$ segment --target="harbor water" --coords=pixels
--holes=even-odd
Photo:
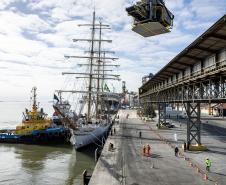
[[[95,164],[94,159],[94,151],[97,146],[92,146],[83,150],[84,151],[76,152],[70,145],[56,146],[40,146],[34,145],[12,144],[6,144],[0,143],[0,185],[9,185],[13,184],[22,185],[70,185],[74,184],[79,185],[81,184],[82,174],[85,169],[89,170],[88,171],[93,169]],[[22,118],[22,113],[25,107],[30,107],[29,102],[0,102],[0,129],[10,128],[14,128],[20,122]],[[52,115],[53,111],[50,103],[46,103],[41,105],[44,109],[50,115]]]

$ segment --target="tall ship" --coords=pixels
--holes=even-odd
[[[32,91],[32,97],[31,95],[32,106],[31,110],[25,109],[25,112],[23,112],[23,117],[22,121],[19,125],[18,124],[14,130],[6,130],[1,132],[0,135],[0,142],[8,143],[12,143],[35,144],[39,144],[43,145],[52,144],[65,144],[70,143],[68,138],[70,137],[70,133],[69,129],[65,127],[62,123],[63,122],[57,122],[50,118],[48,116],[44,111],[43,108],[39,108],[37,102],[37,96],[36,92],[37,88],[33,86]]]
[[[59,119],[63,122],[66,127],[70,128],[71,132],[71,136],[70,140],[76,150],[89,145],[103,140],[112,125],[112,120],[114,115],[118,110],[120,99],[120,95],[109,89],[108,84],[110,80],[120,81],[120,76],[116,74],[112,74],[114,68],[120,66],[116,64],[118,58],[112,57],[115,52],[103,50],[103,43],[111,43],[112,40],[103,39],[103,30],[111,28],[108,24],[103,24],[101,20],[97,23],[95,12],[93,12],[93,18],[91,24],[78,25],[81,26],[86,26],[90,28],[91,32],[91,39],[73,39],[74,42],[86,42],[90,43],[89,50],[84,52],[90,54],[83,56],[65,56],[66,59],[86,59],[86,62],[78,64],[78,66],[84,69],[84,72],[63,72],[62,75],[75,75],[75,80],[78,88],[67,90],[65,89],[61,90],[57,90],[58,96],[55,95],[57,100],[53,106],[58,115]],[[64,108],[62,108],[58,97],[64,94],[73,94],[76,98],[75,104],[77,108],[72,114],[65,114]],[[116,62],[113,65],[112,62]],[[84,85],[78,85],[79,83]]]

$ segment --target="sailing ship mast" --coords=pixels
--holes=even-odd
[[[96,119],[100,118],[99,117],[99,111],[98,111],[100,103],[101,96],[99,95],[104,94],[103,89],[103,88],[99,87],[102,85],[104,80],[120,80],[119,75],[109,74],[105,74],[104,71],[113,71],[111,70],[105,70],[105,66],[113,67],[117,67],[120,65],[114,65],[104,64],[107,63],[117,60],[119,58],[111,57],[107,57],[106,58],[105,53],[113,53],[115,52],[107,51],[102,51],[102,42],[106,42],[110,43],[113,41],[111,40],[102,39],[102,30],[105,29],[110,29],[109,25],[103,24],[100,20],[100,24],[96,24],[96,19],[95,10],[93,13],[93,17],[92,24],[83,24],[78,26],[86,26],[91,27],[91,39],[73,39],[73,42],[82,41],[90,42],[91,43],[91,47],[89,52],[87,51],[84,53],[88,53],[91,55],[87,56],[65,56],[65,58],[72,58],[89,59],[89,63],[85,64],[77,64],[80,66],[88,66],[89,68],[89,73],[79,73],[65,72],[61,74],[65,75],[72,74],[79,75],[83,75],[75,77],[78,78],[76,79],[83,78],[83,79],[87,78],[89,83],[88,84],[88,91],[67,91],[61,90],[57,92],[86,93],[88,93],[88,97],[87,118],[87,122],[91,122],[91,116],[92,96],[93,94],[96,95],[96,105],[95,109],[96,113]],[[97,87],[96,91],[93,91],[94,88],[92,84],[94,80],[97,80]],[[99,28],[99,38],[97,39],[95,38],[96,30],[98,30]],[[98,49],[99,50],[95,51],[95,43],[98,42]],[[94,70],[96,66],[97,70]],[[104,56],[102,57],[103,52]],[[97,54],[97,56],[94,55]],[[108,60],[110,61],[105,61]]]

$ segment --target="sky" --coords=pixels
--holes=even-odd
[[[127,89],[137,91],[142,84],[142,76],[151,73],[157,72],[181,51],[226,13],[226,0],[166,0],[166,5],[175,16],[174,25],[171,33],[148,38],[145,38],[131,31],[132,18],[127,15],[125,8],[132,5],[135,1],[131,0],[23,0],[0,0],[0,100],[16,100],[21,101],[29,99],[31,88],[36,85],[41,100],[51,100],[56,89],[67,88],[64,86],[74,80],[74,76],[66,77],[61,75],[62,72],[82,71],[76,64],[82,62],[80,59],[66,60],[63,55],[84,55],[85,44],[73,43],[71,39],[78,38],[90,38],[89,30],[79,27],[78,24],[85,23],[90,23],[92,19],[92,13],[94,5],[97,15],[97,19],[111,25],[111,31],[107,30],[103,37],[114,40],[112,44],[104,44],[106,50],[116,51],[115,57],[119,57],[120,68],[117,68],[116,72],[121,75],[121,80],[126,81]],[[122,83],[117,83],[116,87],[119,91]]]

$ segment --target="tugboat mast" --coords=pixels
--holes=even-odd
[[[37,88],[35,87],[32,88],[33,96],[33,106],[32,107],[34,112],[37,111],[38,107],[37,106],[37,99],[36,101],[37,96],[36,92]]]

